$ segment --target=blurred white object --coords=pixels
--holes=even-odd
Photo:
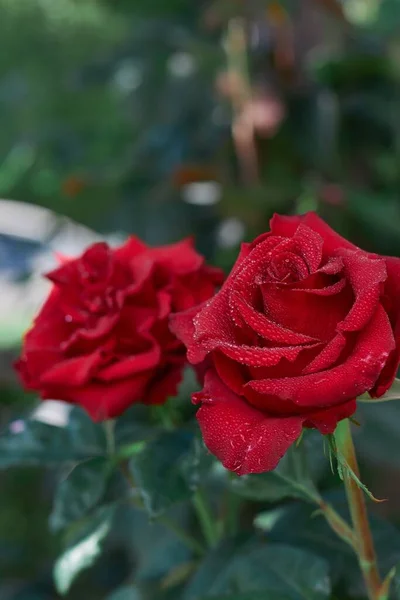
[[[192,75],[196,68],[195,60],[191,54],[184,52],[177,52],[170,56],[167,62],[167,67],[172,76],[184,78]]]
[[[120,63],[113,78],[113,83],[121,92],[131,92],[139,88],[143,81],[143,74],[142,70],[135,61],[127,59]]]
[[[70,414],[73,407],[72,405],[62,401],[52,400],[48,400],[40,403],[34,411],[32,415],[33,419],[47,424],[59,427],[66,427],[68,423]]]
[[[374,23],[378,16],[380,5],[380,0],[347,0],[343,4],[343,9],[348,20],[352,23],[359,26],[363,26]]]
[[[86,247],[101,239],[95,232],[47,209],[23,202],[1,199],[0,206],[0,348],[12,347],[18,342],[22,334],[29,326],[35,314],[49,291],[50,284],[42,275],[57,265],[56,252],[71,257],[79,255]]]
[[[245,235],[245,226],[242,221],[235,217],[231,217],[222,221],[219,227],[217,234],[217,238],[219,246],[223,248],[230,248],[238,245],[243,239]]]
[[[214,181],[207,181],[203,182],[196,182],[183,186],[182,193],[183,198],[187,203],[200,206],[209,206],[218,203],[221,198],[222,192],[220,184]]]

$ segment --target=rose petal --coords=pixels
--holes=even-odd
[[[387,311],[394,333],[394,337],[396,342],[396,348],[391,352],[375,386],[370,392],[372,397],[380,397],[390,388],[396,375],[399,366],[400,358],[400,259],[392,257],[385,257],[387,272],[388,276],[384,286],[384,291],[382,301],[384,306]]]
[[[231,390],[237,394],[242,395],[244,385],[249,379],[248,370],[245,366],[238,363],[221,352],[215,351],[209,355],[212,360],[209,367],[214,366],[219,377]]]
[[[362,329],[369,320],[375,311],[378,304],[382,289],[382,284],[387,280],[387,272],[384,258],[375,258],[362,251],[357,251],[341,250],[340,256],[343,258],[345,276],[352,286],[355,296],[355,301],[349,313],[344,320],[338,323],[338,330],[343,331],[353,331]]]
[[[45,371],[40,378],[40,385],[44,387],[51,386],[64,386],[71,387],[85,385],[97,371],[102,361],[102,355],[101,348],[89,355],[67,359],[57,363],[51,368]]]
[[[316,288],[296,287],[292,288],[292,292],[300,292],[322,296],[331,296],[337,294],[342,291],[345,287],[347,282],[344,278],[331,285],[324,287],[319,288],[315,287]],[[294,295],[294,300],[296,298]]]
[[[208,301],[197,307],[193,312],[189,310],[172,316],[170,322],[170,328],[188,348],[188,360],[194,364],[200,363],[215,346],[215,340],[221,340],[234,343],[235,337],[234,324],[229,316],[229,305],[228,301],[230,284],[235,274],[242,264],[249,251],[247,244],[242,244],[239,256],[228,278],[218,293]]]
[[[260,273],[255,278],[255,283],[262,283],[266,281],[280,282],[284,285],[288,284],[294,281],[298,281],[306,278],[309,274],[309,268],[303,257],[288,251],[283,251],[276,256],[272,257],[270,261],[263,265],[262,273]]]
[[[101,381],[108,382],[129,377],[150,369],[154,368],[159,364],[161,357],[161,353],[159,345],[154,340],[151,347],[145,351],[123,359],[116,360],[115,363],[100,370],[97,375],[97,380]]]
[[[279,251],[283,251],[293,246],[293,240],[276,237],[270,237],[259,236],[264,239],[257,245],[253,246],[250,253],[243,259],[239,265],[235,264],[235,272],[228,279],[222,289],[225,290],[228,288],[242,296],[252,305],[254,301],[254,294],[257,293],[259,280],[258,275],[264,279],[267,269],[268,263],[271,259],[275,250],[279,247]]]
[[[300,223],[293,237],[298,247],[298,252],[303,256],[307,263],[311,273],[317,270],[321,262],[324,242],[322,237],[316,232],[311,229],[304,224]]]
[[[270,230],[273,236],[293,237],[299,226],[304,220],[305,215],[295,215],[291,216],[281,215],[275,213],[270,220]]]
[[[117,323],[119,319],[119,315],[116,313],[97,318],[91,328],[88,324],[87,328],[81,327],[77,329],[60,344],[60,347],[64,353],[71,352],[79,352],[88,353],[93,350],[94,351],[104,338],[110,333]]]
[[[304,279],[303,280],[287,284],[285,287],[295,290],[302,290],[309,293],[314,293],[324,295],[329,295],[329,293],[338,293],[335,289],[332,290],[333,286],[344,280],[342,276],[338,281],[337,277],[332,277],[332,275],[341,276],[341,272],[343,269],[343,260],[339,257],[333,257],[327,261],[324,265]]]
[[[322,371],[333,365],[338,359],[346,344],[346,338],[339,332],[323,349],[308,365],[303,371],[303,374],[309,374],[315,372]]]
[[[150,376],[148,371],[135,377],[110,383],[100,383],[96,381],[91,381],[85,386],[78,388],[66,388],[50,387],[41,394],[42,398],[55,398],[73,403],[82,406],[89,414],[94,421],[100,421],[116,417],[118,416],[131,405],[136,402],[142,401]]]
[[[145,403],[151,405],[164,403],[167,398],[176,395],[178,387],[183,377],[183,372],[184,360],[178,367],[167,367],[162,375],[157,374],[157,376],[151,381],[149,386],[143,399]]]
[[[265,315],[257,311],[252,307],[237,293],[233,293],[231,297],[231,302],[232,308],[238,312],[243,321],[259,335],[273,342],[277,342],[282,345],[287,344],[303,344],[317,341],[316,338],[296,332],[286,328],[279,324],[271,320]]]
[[[275,214],[270,221],[270,226],[272,234],[288,237],[292,237],[301,223],[305,225],[321,236],[324,242],[324,254],[329,257],[339,248],[347,248],[353,250],[357,249],[357,247],[337,233],[314,212],[309,212],[300,216],[286,216]]]
[[[202,357],[221,343],[229,343],[234,344],[239,333],[229,314],[228,291],[223,287],[218,294],[208,302],[204,306],[200,312],[198,312],[194,319],[195,331],[194,338],[198,345],[202,348],[204,353]]]
[[[135,236],[130,236],[124,244],[114,250],[114,256],[118,259],[123,263],[129,263],[133,258],[147,250],[148,246],[138,238]]]
[[[386,313],[382,307],[378,305],[378,309],[364,330],[360,332],[359,337],[351,354],[344,363],[330,370],[291,378],[253,380],[244,386],[244,394],[250,399],[255,397],[255,401],[260,402],[263,396],[277,397],[284,401],[289,400],[301,406],[309,406],[324,407],[340,403],[358,396],[373,388],[387,360],[389,354],[395,347],[391,326]]]
[[[163,319],[167,317],[171,312],[171,295],[167,292],[163,290],[157,292],[156,295],[158,303],[158,318]]]
[[[343,419],[348,418],[354,414],[357,408],[356,399],[352,399],[342,404],[327,408],[324,409],[311,414],[312,415],[307,415],[307,419],[304,424],[305,427],[315,427],[324,435],[333,433],[335,430],[338,422]]]
[[[342,321],[348,313],[352,305],[353,295],[349,286],[344,287],[341,291],[333,295],[311,294],[302,290],[296,291],[268,284],[264,284],[260,287],[262,292],[266,314],[272,320],[283,325],[287,329],[322,340],[328,340],[332,338],[336,330],[338,322]]]
[[[294,346],[272,347],[272,348],[221,343],[214,347],[229,357],[242,364],[255,367],[269,367],[277,365],[283,358],[289,361],[293,361],[297,358],[299,354],[304,348],[301,346]]]
[[[207,303],[203,303],[203,305],[196,306],[184,311],[170,315],[169,324],[171,332],[177,336],[177,338],[183,342],[187,349],[188,360],[193,364],[199,363],[204,359],[208,352],[195,337],[195,328],[194,319],[199,313],[205,307]]]
[[[192,238],[187,238],[176,243],[168,245],[148,249],[148,256],[157,263],[165,267],[168,271],[168,273],[172,273],[186,274],[198,270],[204,262],[204,257],[195,251],[194,242]]]
[[[211,369],[206,375],[205,386],[202,392],[197,393],[193,397],[195,403],[203,403],[197,415],[205,444],[210,451],[218,457],[226,468],[235,472],[239,475],[266,472],[274,469],[291,444],[299,437],[302,429],[303,417],[286,417],[282,418],[270,417],[248,405],[245,400],[234,394],[222,383]]]

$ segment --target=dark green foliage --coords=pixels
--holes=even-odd
[[[106,441],[104,432],[101,426],[93,423],[84,411],[78,408],[73,408],[69,414],[67,421],[63,426],[51,425],[34,418],[24,419],[18,419],[10,423],[7,429],[0,438],[0,468],[6,468],[11,466],[30,465],[43,466],[62,465],[68,463],[73,463],[95,457],[105,456],[106,450]]]
[[[199,441],[190,432],[183,431],[179,432],[164,432],[146,444],[142,451],[130,460],[130,468],[135,482],[140,492],[144,506],[151,517],[157,516],[173,505],[188,499],[197,488],[202,465],[202,453]]]
[[[214,555],[210,555],[199,569],[194,579],[190,584],[183,596],[183,600],[199,600],[203,598],[219,597],[224,594],[235,599],[234,593],[264,593],[266,597],[275,599],[282,598],[286,600],[299,600],[303,598],[309,600],[322,600],[329,597],[330,592],[329,571],[328,564],[316,556],[290,547],[278,544],[268,544],[261,542],[249,542],[239,546],[218,548]]]

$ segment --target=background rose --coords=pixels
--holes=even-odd
[[[172,328],[188,347],[188,359],[195,364],[208,357],[212,365],[206,376],[204,390],[194,395],[194,402],[201,403],[198,417],[206,445],[230,469],[240,474],[273,470],[287,449],[299,436],[303,427],[316,427],[324,434],[333,432],[338,421],[353,414],[356,408],[356,397],[367,391],[373,396],[383,395],[393,380],[399,363],[400,327],[398,296],[400,292],[400,259],[384,257],[365,252],[339,236],[313,212],[300,217],[283,217],[275,215],[271,222],[271,231],[258,237],[253,243],[243,245],[240,255],[229,277],[218,294],[199,310],[191,309],[172,318]]]
[[[133,236],[121,247],[112,250],[105,242],[92,245],[80,258],[66,262],[46,276],[55,284],[50,295],[25,338],[22,355],[16,366],[25,387],[38,391],[42,398],[56,398],[82,405],[96,421],[117,416],[133,402],[160,403],[176,392],[185,360],[184,347],[168,328],[168,317],[172,311],[184,310],[209,298],[222,280],[222,271],[204,265],[204,258],[194,250],[192,240],[188,239],[169,246],[150,248]]]

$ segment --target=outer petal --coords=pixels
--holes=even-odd
[[[209,368],[214,367],[219,377],[226,386],[235,393],[242,396],[243,387],[249,378],[248,374],[248,370],[246,366],[242,365],[218,351],[216,351],[209,354],[210,360]]]
[[[316,338],[287,329],[281,325],[271,320],[265,315],[257,311],[244,300],[240,295],[235,292],[231,297],[232,309],[238,313],[243,320],[244,323],[250,327],[259,335],[270,341],[277,342],[282,345],[287,344],[303,344],[317,341]]]
[[[208,352],[202,346],[195,338],[195,328],[194,319],[206,305],[206,302],[201,305],[196,306],[184,311],[170,315],[169,324],[170,329],[186,347],[188,351],[187,353],[189,361],[194,364],[200,363],[205,357]]]
[[[117,361],[115,363],[104,368],[97,374],[97,379],[106,382],[110,382],[119,379],[123,379],[147,370],[156,368],[161,358],[161,353],[159,345],[154,341],[149,348],[141,352]]]
[[[393,380],[399,367],[400,357],[400,259],[392,257],[385,257],[388,277],[385,283],[383,299],[382,300],[384,306],[388,313],[389,317],[394,333],[396,347],[390,354],[387,362],[375,386],[370,392],[372,397],[380,397],[389,389],[393,382]]]
[[[70,286],[70,289],[76,286],[77,280],[81,280],[86,282],[88,287],[95,289],[102,289],[113,274],[113,252],[106,242],[97,242],[86,249],[82,256],[67,262],[47,274],[46,277],[56,284]]]
[[[173,272],[177,274],[183,274],[190,273],[199,269],[202,265],[204,261],[203,256],[197,253],[194,247],[194,242],[192,238],[187,238],[174,244],[157,247],[149,249],[147,253],[149,257],[159,264],[167,268],[169,272]]]
[[[354,250],[358,248],[356,246],[341,236],[336,232],[327,224],[314,212],[309,212],[299,216],[283,216],[276,214],[272,217],[270,224],[271,230],[273,234],[288,237],[292,237],[300,224],[302,223],[318,233],[324,239],[324,251],[325,255],[330,255],[338,248],[346,248]]]
[[[194,402],[203,404],[196,415],[202,431],[204,441],[208,449],[219,458],[224,466],[240,475],[251,473],[258,473],[273,470],[289,447],[300,435],[304,417],[290,417],[282,418],[270,417],[248,405],[245,400],[231,392],[219,379],[212,369],[207,374],[203,391],[193,395]]]
[[[334,432],[337,424],[341,420],[352,416],[356,410],[356,399],[352,399],[342,404],[324,409],[308,415],[304,425],[306,426],[311,426],[316,428],[323,434],[329,434]]]
[[[242,364],[254,367],[270,367],[276,365],[284,358],[290,361],[295,361],[299,354],[305,347],[299,346],[263,347],[229,344],[219,344],[216,348],[224,354]],[[306,347],[309,349],[320,344],[309,346]]]
[[[177,392],[178,386],[182,379],[183,373],[184,360],[182,360],[182,364],[177,367],[175,365],[167,367],[163,372],[159,373],[149,385],[144,396],[143,401],[146,404],[163,404],[170,396],[174,396]]]
[[[119,316],[116,312],[115,314],[106,315],[97,319],[92,327],[82,327],[75,329],[75,331],[60,344],[60,349],[64,352],[71,351],[75,353],[80,352],[85,352],[94,351],[102,342],[115,326],[118,322]]]
[[[56,364],[51,368],[43,373],[40,379],[40,387],[57,386],[63,386],[67,387],[80,386],[86,384],[98,369],[102,359],[102,354],[101,349],[97,349],[97,351],[89,355],[67,359]]]
[[[126,242],[119,247],[114,250],[114,254],[120,261],[124,263],[128,263],[137,255],[142,253],[148,249],[148,246],[138,238],[135,236],[130,236]]]
[[[133,378],[122,380],[109,384],[92,381],[85,386],[80,388],[62,388],[54,387],[48,388],[41,393],[41,398],[55,398],[76,404],[82,406],[89,414],[94,421],[101,421],[119,416],[131,405],[136,402],[141,402],[144,396],[144,393],[149,380],[150,374],[141,374]]]
[[[362,251],[353,252],[346,250],[341,250],[340,255],[343,260],[346,278],[350,283],[354,292],[355,300],[353,305],[350,311],[344,320],[338,324],[338,330],[345,331],[353,331],[362,329],[369,320],[375,311],[378,304],[382,289],[382,284],[387,280],[387,271],[385,261],[383,258],[374,257]]]
[[[308,365],[303,371],[304,374],[307,374],[324,370],[328,368],[336,362],[345,346],[346,342],[344,334],[338,333]]]
[[[215,346],[216,340],[235,344],[234,324],[229,315],[229,307],[228,302],[229,288],[233,278],[248,254],[250,247],[246,244],[242,244],[241,251],[232,271],[219,292],[210,300],[189,310],[172,315],[170,319],[170,330],[188,347],[188,360],[194,364],[200,363]]]
[[[396,348],[390,323],[386,313],[380,305],[377,311],[360,335],[352,353],[345,362],[329,370],[296,377],[286,377],[278,379],[251,380],[244,388],[244,393],[251,402],[259,405],[263,397],[276,397],[284,401],[289,400],[301,406],[325,407],[335,405],[358,396],[372,389],[387,361],[388,355]]]

